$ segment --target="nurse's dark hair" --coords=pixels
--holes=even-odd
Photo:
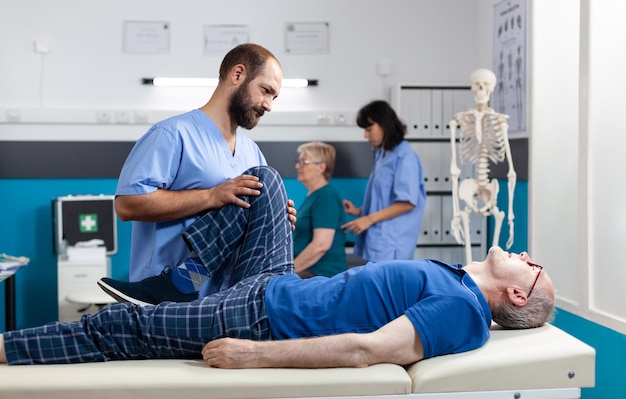
[[[230,70],[237,64],[243,64],[247,70],[247,79],[250,80],[258,76],[269,59],[274,59],[280,65],[278,59],[267,49],[259,45],[251,43],[245,43],[237,46],[230,50],[225,56],[220,66],[219,73],[219,82],[224,81],[227,77]]]
[[[357,114],[356,122],[358,126],[364,129],[371,126],[376,122],[382,129],[384,135],[381,147],[386,150],[391,150],[396,147],[399,143],[403,141],[407,130],[406,126],[398,117],[395,111],[386,101],[380,100],[375,100],[362,107]]]

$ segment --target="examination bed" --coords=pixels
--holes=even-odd
[[[144,360],[65,365],[25,366],[0,366],[0,398],[92,399],[109,398],[184,399],[207,398],[258,398],[365,397],[376,396],[386,398],[522,398],[579,398],[581,387],[593,387],[595,379],[595,350],[582,342],[552,325],[530,330],[503,330],[494,325],[491,337],[485,346],[474,351],[424,360],[406,368],[389,364],[381,364],[363,368],[312,369],[253,369],[233,370],[209,368],[201,360]]]

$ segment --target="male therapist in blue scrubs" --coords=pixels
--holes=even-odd
[[[253,129],[264,114],[271,111],[273,101],[279,95],[283,74],[281,64],[270,51],[258,45],[248,43],[237,46],[224,57],[219,72],[219,83],[209,101],[202,107],[157,123],[139,139],[131,151],[122,169],[116,192],[115,209],[121,220],[133,220],[132,230],[129,280],[133,283],[149,279],[153,287],[177,287],[168,291],[169,300],[187,301],[197,297],[197,292],[207,279],[206,271],[184,243],[181,233],[209,209],[218,209],[230,203],[246,208],[250,205],[237,196],[258,196],[262,187],[257,177],[241,174],[251,167],[268,164],[256,143],[241,132],[238,128]],[[216,291],[229,285],[229,274],[221,280],[211,283]],[[291,223],[295,224],[295,210],[291,200],[288,207]],[[109,278],[98,282],[104,289],[117,282]],[[170,293],[180,293],[180,297],[172,298]],[[154,295],[159,295],[162,290],[154,288]]]

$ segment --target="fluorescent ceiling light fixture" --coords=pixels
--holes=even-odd
[[[218,83],[218,78],[195,78],[173,77],[155,77],[153,78],[142,78],[142,84],[147,85],[153,85],[159,87],[216,87]],[[287,78],[282,80],[282,88],[302,88],[310,86],[318,86],[318,79],[289,79]]]

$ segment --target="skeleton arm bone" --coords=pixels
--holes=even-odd
[[[512,246],[514,238],[514,219],[513,204],[516,181],[516,173],[514,169],[508,137],[508,124],[505,118],[502,118],[500,122],[500,128],[503,134],[505,146],[506,157],[508,164],[507,182],[508,194],[508,215],[507,220],[509,228],[509,236],[506,245],[506,249],[508,249]]]
[[[453,119],[449,123],[451,134],[451,163],[450,170],[452,186],[453,217],[451,223],[451,231],[456,240],[460,244],[465,244],[462,236],[459,192],[459,180],[461,171],[458,166],[456,160],[456,134],[457,122]]]

